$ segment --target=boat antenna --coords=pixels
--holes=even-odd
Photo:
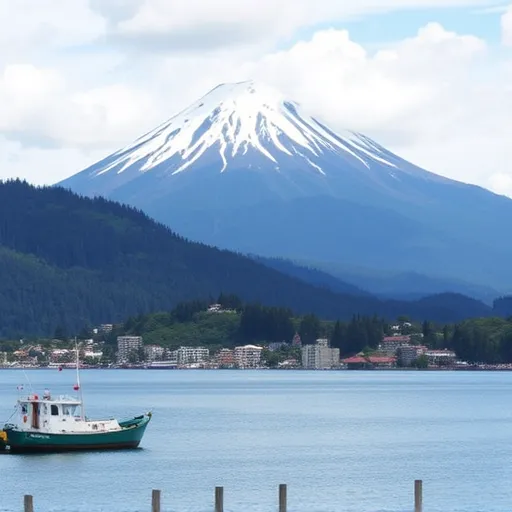
[[[75,389],[76,387],[79,392],[79,396],[81,405],[80,409],[81,411],[81,419],[85,421],[85,415],[82,390],[80,382],[79,365],[79,351],[76,336],[75,337],[76,359],[76,369],[77,379]]]
[[[25,365],[23,359],[22,361],[22,367],[23,373],[28,384],[32,395],[33,394],[34,394],[33,388],[30,380],[25,370]],[[20,342],[21,346],[24,342],[23,339],[20,339]]]

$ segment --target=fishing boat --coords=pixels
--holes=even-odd
[[[77,398],[68,395],[52,396],[49,390],[45,390],[42,396],[34,393],[18,397],[15,414],[18,420],[14,423],[7,423],[0,432],[0,449],[7,450],[11,453],[55,452],[89,450],[106,450],[132,448],[138,448],[151,417],[151,412],[122,421],[115,419],[106,419],[92,420],[86,417],[79,375],[79,359],[77,350],[77,381],[73,388],[78,394]]]

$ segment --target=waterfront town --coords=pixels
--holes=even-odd
[[[479,369],[510,370],[512,365],[469,364],[458,359],[456,353],[447,349],[430,349],[419,342],[417,335],[403,334],[399,331],[390,336],[384,336],[376,351],[359,353],[345,358],[340,357],[340,348],[332,348],[328,339],[319,337],[314,344],[303,344],[297,332],[291,341],[263,344],[246,344],[231,348],[221,347],[216,350],[203,346],[181,346],[173,350],[156,344],[145,344],[143,336],[118,336],[114,356],[108,359],[104,351],[105,342],[88,339],[78,341],[80,365],[84,368],[178,369],[270,369],[341,370],[439,369],[446,370]],[[76,349],[73,343],[55,339],[48,345],[26,343],[21,339],[19,349],[9,352],[0,352],[0,368],[70,368],[76,366]],[[112,330],[112,325],[106,324],[94,329],[95,333]]]

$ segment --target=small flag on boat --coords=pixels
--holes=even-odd
[[[18,385],[17,388],[17,390],[23,390],[23,388],[24,390],[23,385]]]

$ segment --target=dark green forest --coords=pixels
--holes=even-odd
[[[403,324],[410,319],[402,316],[391,323],[380,317],[355,315],[347,320],[326,321],[313,314],[296,316],[288,308],[270,307],[259,304],[245,304],[236,296],[222,294],[215,300],[225,307],[234,309],[234,313],[211,314],[206,312],[208,302],[194,301],[179,304],[171,311],[131,317],[118,326],[104,339],[114,353],[117,335],[133,334],[143,336],[145,344],[157,344],[174,349],[182,345],[203,345],[214,349],[248,343],[290,342],[296,332],[300,335],[303,344],[313,344],[317,338],[324,337],[330,340],[331,346],[339,348],[342,356],[348,356],[360,352],[376,349],[384,336],[392,334],[391,324],[402,324],[402,333],[411,334],[413,342],[437,349],[447,348],[455,351],[460,358],[471,363],[512,363],[512,317],[504,319],[494,317],[473,319],[453,324],[445,324],[426,321],[415,323],[410,327]]]
[[[374,296],[358,296],[335,292],[319,286],[314,286],[260,264],[247,257],[186,240],[136,209],[100,198],[84,198],[58,187],[34,187],[17,179],[0,183],[0,336],[12,338],[30,335],[51,335],[59,325],[68,332],[77,332],[82,326],[121,322],[128,317],[158,311],[169,311],[180,302],[198,299],[207,302],[222,292],[235,294],[245,301],[287,308],[296,315],[315,314],[325,319],[350,320],[354,314],[370,317],[394,318],[402,314],[418,320],[427,319],[438,322],[457,322],[473,316],[491,316],[492,308],[472,299],[457,294],[445,294],[411,302],[377,300]]]

